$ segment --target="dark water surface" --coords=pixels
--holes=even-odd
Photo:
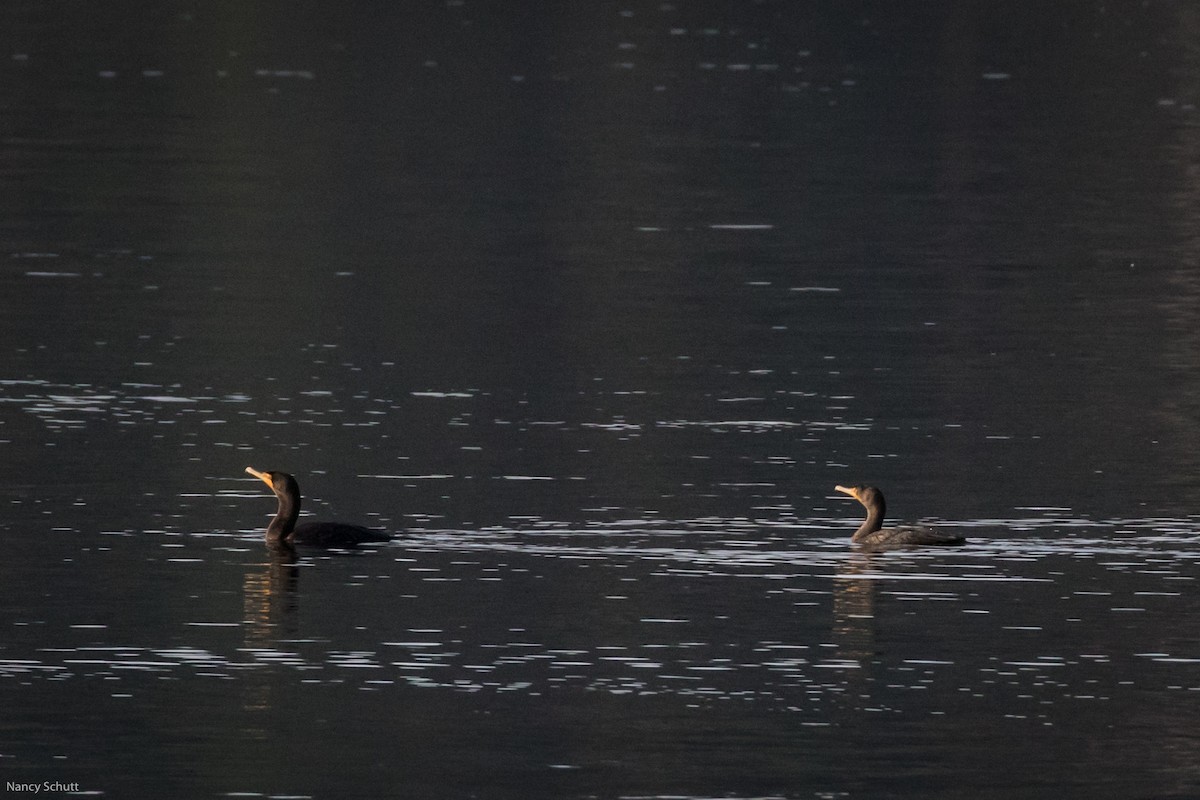
[[[6,784],[58,782],[107,797],[839,798],[1188,797],[1200,796],[1200,110],[1200,16],[1180,4],[795,3],[449,3],[6,3],[0,11],[0,481],[0,773]],[[397,539],[360,553],[273,554],[261,541],[274,501],[244,466],[296,472],[313,516],[381,526]],[[862,509],[831,491],[837,482],[883,486],[893,515],[962,529],[966,547],[867,554],[847,545]]]

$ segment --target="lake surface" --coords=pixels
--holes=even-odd
[[[1200,16],[1181,6],[1088,4],[1022,10],[977,3],[487,3],[456,1],[398,4],[7,3],[0,12],[0,532],[0,780],[104,797],[857,798],[1200,796],[1200,226]],[[274,553],[261,540],[275,501],[245,466],[296,473],[308,514],[387,529],[395,540],[353,553]],[[863,509],[832,490],[839,482],[882,486],[892,516],[961,530],[962,548],[863,553],[848,545]]]

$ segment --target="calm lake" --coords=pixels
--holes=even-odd
[[[1162,3],[670,2],[74,3],[15,0],[0,7],[0,560],[0,776],[8,795],[213,798],[1103,798],[1200,796],[1200,10]],[[276,500],[245,466],[296,473],[309,517],[384,528],[394,540],[352,552],[273,552],[262,540]],[[926,521],[967,535],[965,546],[864,553],[848,543],[864,509],[832,488],[858,482],[883,488],[892,520]]]

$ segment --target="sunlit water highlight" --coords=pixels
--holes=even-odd
[[[521,529],[407,531],[368,553],[265,558],[258,534],[171,535],[166,542],[139,535],[106,536],[85,548],[89,568],[72,561],[56,568],[58,585],[112,560],[146,553],[148,569],[167,578],[175,572],[244,570],[242,615],[168,621],[163,642],[137,634],[118,645],[17,646],[32,631],[37,640],[127,636],[117,606],[94,608],[53,634],[32,606],[9,617],[15,634],[0,665],[4,677],[27,680],[100,680],[136,694],[135,677],[242,680],[247,673],[276,672],[273,679],[342,683],[375,692],[402,685],[451,691],[531,694],[572,691],[676,696],[689,705],[737,700],[832,723],[830,708],[874,703],[929,714],[992,686],[985,707],[1006,715],[1021,709],[1047,724],[1063,721],[1042,700],[1121,695],[1129,688],[1177,682],[1183,692],[1200,687],[1182,668],[1200,658],[1194,639],[1165,644],[1138,640],[1136,619],[1187,614],[1200,564],[1200,525],[1195,520],[1143,519],[1095,521],[1030,518],[942,523],[966,530],[971,541],[963,548],[866,554],[851,549],[826,518],[765,527],[715,519],[653,524],[632,520],[584,529],[544,522]],[[361,628],[347,620],[323,630],[303,615],[312,581],[331,591],[331,579],[351,594],[353,607],[389,596]],[[1134,683],[1109,680],[1097,665],[1157,665]],[[848,702],[846,669],[874,674],[869,694]],[[513,607],[496,606],[498,596],[525,597]],[[919,688],[924,699],[914,706],[905,692]],[[288,629],[303,629],[314,635],[292,640]],[[1024,703],[1033,685],[1042,706]],[[1109,642],[1097,630],[1120,630]]]

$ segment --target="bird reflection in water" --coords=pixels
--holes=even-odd
[[[834,577],[832,640],[842,682],[836,706],[847,713],[856,714],[865,707],[874,705],[872,689],[878,657],[875,641],[875,581],[872,576],[874,556],[870,553],[852,552]]]
[[[293,638],[297,629],[299,571],[295,549],[283,543],[268,548],[266,562],[246,572],[243,583],[243,648],[248,656],[265,651],[275,651],[280,640]],[[243,708],[249,712],[263,713],[271,711],[276,683],[267,667],[256,665],[247,671],[244,687]],[[258,740],[267,738],[269,725],[265,722],[261,725],[248,726],[244,731]]]
[[[833,601],[833,637],[838,657],[865,666],[876,654],[874,645],[875,597],[875,582],[871,576],[872,554],[851,553],[844,566],[834,578]]]

